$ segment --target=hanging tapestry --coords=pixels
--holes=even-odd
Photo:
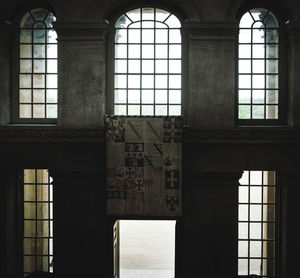
[[[182,137],[183,117],[135,117],[107,116],[105,119],[106,130],[107,168],[107,215],[114,215],[168,216],[181,216],[182,193],[181,187],[182,175]]]

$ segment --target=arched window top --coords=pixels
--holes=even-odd
[[[279,29],[278,22],[275,16],[270,10],[263,8],[249,9],[241,18],[239,26],[239,43],[238,66],[238,120],[242,120],[245,123],[250,120],[255,124],[258,123],[277,122],[283,119],[282,100],[282,93],[280,93],[279,56]]]
[[[46,123],[54,121],[57,117],[57,36],[56,32],[53,28],[52,24],[56,19],[52,12],[42,8],[37,8],[29,11],[23,16],[20,22],[19,51],[19,93],[17,98],[15,98],[18,103],[18,109],[15,109],[14,116],[16,121]]]
[[[262,8],[255,8],[257,9],[252,9],[246,12],[242,17],[240,21],[240,28],[278,28],[278,22],[276,18],[273,13],[266,9]]]
[[[182,39],[181,32],[181,24],[178,18],[173,14],[169,12],[158,8],[150,7],[142,7],[125,12],[121,15],[116,22],[115,26],[114,53],[114,114],[118,115],[155,116],[171,115],[174,116],[181,115],[182,79],[181,73],[182,71],[181,54],[182,56],[181,43]]]
[[[115,27],[118,28],[155,28],[153,27],[160,28],[180,28],[181,24],[177,17],[173,14],[165,10],[157,8],[136,8],[138,9],[131,10],[120,16],[117,21]]]
[[[20,28],[31,28],[29,29],[36,28],[53,28],[52,24],[56,19],[52,12],[49,11],[41,8],[36,8],[38,9],[33,9],[27,12],[22,18],[20,24]]]

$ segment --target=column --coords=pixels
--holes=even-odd
[[[104,172],[86,171],[62,171],[50,170],[50,175],[53,179],[54,195],[54,271],[57,278],[70,277],[106,277],[107,246],[107,236],[105,182],[105,177]]]
[[[106,100],[105,96],[106,92],[106,34],[107,22],[93,23],[71,23],[55,22],[54,27],[58,35],[58,82],[59,96],[58,125],[66,127],[99,127],[103,126],[103,117],[105,113]]]
[[[207,173],[191,173],[185,172],[183,180],[183,210],[182,233],[182,264],[181,268],[183,272],[181,277],[235,277],[237,273],[238,219],[238,181],[241,176],[242,172],[232,173],[211,172]]]

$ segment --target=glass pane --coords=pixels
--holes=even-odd
[[[169,58],[181,58],[181,45],[169,45]]]
[[[150,90],[143,90],[142,93],[142,103],[154,103],[154,91]],[[153,108],[152,109],[153,111]]]
[[[128,43],[140,43],[141,41],[141,34],[140,29],[129,29],[128,32]],[[124,31],[124,33],[128,31],[126,30],[120,30],[120,33]],[[124,37],[125,38],[125,34]],[[125,43],[125,39],[124,40]]]
[[[239,119],[250,119],[251,115],[251,106],[249,105],[239,105]]]
[[[275,89],[279,88],[278,87],[278,75],[266,75],[266,87],[272,89],[274,88]]]
[[[238,226],[238,238],[241,239],[248,239],[248,224],[246,223],[239,223]]]
[[[20,97],[19,102],[22,103],[31,103],[31,90],[20,90]]]
[[[246,12],[242,17],[240,21],[239,26],[241,28],[251,28],[253,21],[253,20],[249,12]]]
[[[158,58],[165,58],[165,60],[168,56],[168,46],[166,45],[155,45],[155,57]],[[171,49],[171,46],[170,47]]]
[[[154,58],[154,45],[142,45],[142,58]]]
[[[128,48],[128,53],[129,51],[128,56],[130,58],[140,58],[141,56],[141,46],[139,45],[129,45]]]
[[[278,119],[278,105],[267,105],[266,108],[266,119]]]
[[[155,115],[160,116],[167,115],[167,105],[156,105],[155,108]]]
[[[143,60],[142,63],[142,72],[145,73],[153,73],[154,71],[154,60]]]
[[[249,183],[249,171],[244,171],[241,178],[240,177],[239,183],[242,185],[248,185]]]
[[[50,89],[48,90],[47,91],[47,103],[57,103],[57,90]]]
[[[265,48],[263,44],[261,45],[253,45],[252,48],[252,54],[253,58],[265,58]]]
[[[239,103],[244,103],[248,104],[246,103],[251,103],[251,91],[249,90],[239,90]]]
[[[261,257],[261,253],[262,243],[261,241],[250,241],[250,257]]]
[[[140,8],[136,9],[130,11],[126,13],[127,15],[133,22],[141,20],[141,12]]]
[[[140,61],[138,60],[128,60],[128,72],[131,73],[140,73]]]
[[[35,253],[35,239],[28,238],[24,238],[24,242],[23,240],[24,246],[24,255],[30,255]]]
[[[239,73],[251,73],[251,60],[239,60]]]
[[[278,73],[278,60],[266,60],[266,72],[269,73]]]
[[[20,88],[31,88],[31,75],[29,74],[20,74],[19,79],[20,77],[20,85],[19,83]]]
[[[239,32],[239,43],[251,43],[251,30],[247,29],[240,29]]]
[[[154,30],[151,30],[145,29],[143,30],[142,31],[142,42],[145,43],[154,43]]]
[[[127,45],[115,45],[115,57],[118,58],[126,58],[127,56]],[[129,50],[130,48],[131,47],[138,47],[136,46],[129,46]],[[134,54],[136,53],[134,51],[130,51]],[[132,57],[128,56],[131,58],[134,58]]]
[[[33,74],[33,87],[36,88],[44,88],[45,86],[45,75],[43,74]]]
[[[126,105],[115,105],[114,108],[114,113],[117,115],[126,115]]]
[[[48,245],[48,239],[41,239],[37,238],[36,240],[37,250],[37,255],[48,255],[49,246]]]
[[[35,231],[36,226],[36,222],[34,221],[28,220],[24,220],[24,237],[35,237],[36,235],[36,229]]]
[[[43,105],[33,105],[33,118],[45,118],[45,106]]]
[[[153,88],[154,86],[154,76],[152,75],[143,75],[142,78],[142,86],[140,87],[145,88]]]
[[[20,118],[31,118],[31,105],[29,105],[21,104],[19,107],[20,110],[19,111]]]
[[[167,88],[168,86],[168,76],[166,75],[156,75],[155,78],[155,87],[158,88]],[[169,87],[171,87],[170,85],[169,83]]]
[[[21,30],[20,33],[20,43],[31,43],[32,41],[32,31],[30,30]]]
[[[266,221],[275,221],[275,205],[263,205],[263,220]]]
[[[117,21],[115,27],[118,28],[124,28],[128,26],[129,23],[130,25],[131,21],[124,15],[122,15]]]
[[[169,108],[169,115],[172,116],[177,116],[181,115],[181,106],[179,105],[170,105]]]
[[[44,73],[45,71],[45,60],[34,60],[34,73]]]
[[[265,91],[263,90],[253,90],[253,97],[252,99],[253,103],[258,103],[263,104],[265,100],[264,94],[265,96]]]
[[[45,45],[34,45],[34,58],[45,58]]]
[[[239,75],[239,88],[251,88],[251,75]]]
[[[155,103],[163,104],[167,103],[168,99],[168,95],[167,90],[156,90],[155,93]]]
[[[38,203],[37,206],[37,218],[40,219],[48,219],[49,217],[48,212],[49,214],[48,207],[48,203]],[[45,192],[45,196],[47,193],[48,192]],[[42,195],[42,193],[39,194]]]
[[[155,63],[155,69],[156,73],[167,73],[168,71],[168,61],[166,60],[156,60]]]
[[[238,208],[239,215],[238,220],[241,221],[247,221],[248,219],[248,205],[239,205],[239,210]]]
[[[115,91],[114,102],[117,103],[126,103],[127,101],[127,91],[125,90],[117,90]]]
[[[138,90],[129,90],[128,93],[128,103],[140,103],[140,91]]]
[[[275,238],[275,234],[276,232],[275,227],[275,223],[264,223],[263,228],[263,235],[264,239],[274,240]]]
[[[49,226],[48,221],[37,221],[37,236],[44,237],[48,237],[49,235]]]
[[[172,73],[181,73],[181,60],[170,60],[169,63],[169,72]]]
[[[156,9],[156,19],[157,21],[161,21],[164,22],[164,20],[168,17],[170,13],[164,10],[160,9]]]
[[[181,104],[181,91],[177,90],[170,90],[169,93],[169,103],[172,104]]]
[[[278,29],[267,29],[266,32],[266,42],[269,43],[278,43],[279,39]]]
[[[47,88],[57,88],[57,75],[55,74],[47,74]]]
[[[260,273],[261,265],[261,261],[263,260],[257,259],[251,259],[250,262],[250,273],[253,274],[259,275]]]
[[[47,110],[47,118],[57,118],[57,105],[48,105],[46,106]]]
[[[239,186],[239,203],[248,203],[248,186]]]
[[[128,105],[128,115],[140,115],[140,106],[138,105]]]
[[[244,275],[248,274],[248,260],[246,259],[239,259],[238,262],[238,274],[240,275]]]
[[[32,219],[36,218],[36,204],[34,203],[24,203],[24,219]]]
[[[262,201],[262,188],[257,186],[250,186],[250,202],[253,203],[261,203]]]
[[[20,58],[31,58],[32,56],[32,46],[30,45],[20,45]]]
[[[252,78],[252,87],[255,88],[265,88],[265,76],[263,75],[253,75]]]
[[[49,60],[48,58],[47,63],[47,72],[50,73],[57,73],[57,60]]]
[[[140,75],[128,75],[128,88],[140,88]]]
[[[155,36],[155,42],[158,43],[168,43],[168,30],[164,30],[158,29],[157,31],[156,29]]]
[[[250,239],[262,239],[261,229],[262,227],[261,223],[250,223]]]
[[[252,42],[255,43],[264,43],[265,39],[265,31],[262,29],[252,29]]]
[[[47,30],[47,43],[57,43],[57,35],[56,31],[52,30]]]
[[[250,171],[250,184],[253,185],[262,185],[262,176],[263,172],[261,171]]]
[[[33,103],[44,103],[45,101],[45,91],[43,90],[33,90]]]
[[[43,29],[34,29],[33,32],[33,42],[36,43],[45,43],[45,30]]]
[[[20,60],[20,73],[31,73],[32,71],[32,61],[30,60]]]
[[[24,201],[35,201],[35,196],[36,198],[35,191],[35,186],[33,185],[25,185],[24,188]]]
[[[255,119],[263,119],[264,117],[264,106],[262,105],[253,105],[252,108],[252,118]]]
[[[253,60],[253,68],[252,72],[255,73],[265,73],[265,61],[263,60]]]
[[[239,241],[238,244],[238,256],[241,257],[247,257],[248,255],[248,242],[246,241]]]
[[[28,28],[32,28],[33,22],[34,24],[34,20],[33,18],[29,12],[27,12],[22,18],[20,24],[21,29],[23,27]]]
[[[250,205],[250,221],[261,221],[262,219],[262,209],[261,205]]]
[[[172,30],[169,30],[169,43],[181,43],[181,33],[179,29],[177,31],[176,29],[174,30],[170,29]]]
[[[172,15],[164,22],[171,28],[180,28],[181,26],[181,24],[177,17],[176,17],[173,15]]]
[[[57,58],[57,46],[56,44],[54,45],[47,45],[47,58]]]
[[[115,43],[127,43],[127,30],[125,29],[116,29],[115,39]]]
[[[115,75],[115,88],[126,88],[127,86],[127,76],[125,75]]]
[[[147,115],[151,116],[154,115],[154,110],[153,105],[142,105],[142,115],[147,116]]]
[[[169,88],[179,88],[177,89],[181,88],[181,75],[170,75],[169,78]]]
[[[239,45],[239,58],[251,58],[251,45]]]
[[[31,256],[24,256],[24,272],[29,273],[30,273],[36,270],[35,263],[35,257]]]
[[[278,45],[276,44],[269,44],[267,45],[266,54],[266,58],[278,59]]]

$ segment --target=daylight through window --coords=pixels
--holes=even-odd
[[[175,15],[162,9],[152,8],[139,8],[127,12],[118,19],[115,26],[115,51],[114,66],[115,76],[114,85],[114,113],[117,115],[181,115],[181,72],[182,68],[181,63],[181,24]]]

